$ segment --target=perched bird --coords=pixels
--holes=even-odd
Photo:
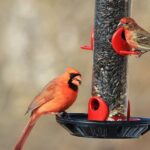
[[[140,55],[146,52],[150,51],[150,33],[146,31],[137,24],[134,19],[133,19],[129,17],[125,17],[121,19],[118,25],[118,27],[123,27],[125,32],[125,38],[128,44],[132,51],[136,51],[140,52]]]
[[[65,110],[71,106],[76,99],[78,92],[78,88],[81,83],[81,73],[76,70],[72,68],[67,68],[65,73],[64,73],[53,80],[46,85],[43,89],[34,99],[29,106],[26,113],[31,112],[31,116],[29,121],[17,143],[14,149],[15,150],[21,150],[28,136],[35,124],[38,118],[42,115],[47,114],[64,112]]]

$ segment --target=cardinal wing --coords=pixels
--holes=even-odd
[[[34,99],[30,104],[25,114],[29,113],[27,112],[31,112],[33,111],[42,105],[52,100],[53,98],[54,100],[56,88],[57,86],[57,82],[54,81],[56,80],[52,81],[45,87],[44,88]]]

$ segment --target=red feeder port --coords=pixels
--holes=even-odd
[[[124,30],[121,26],[120,28],[118,28],[115,32],[112,37],[112,41],[110,42],[112,42],[112,46],[116,53],[118,53],[118,54],[123,56],[132,55],[138,55],[141,53],[136,51],[131,51],[131,49],[125,40],[126,39],[123,39]]]
[[[102,98],[95,96],[91,98],[90,99],[88,105],[88,120],[101,121],[106,121],[108,117],[109,113],[109,109],[107,104],[106,103]]]

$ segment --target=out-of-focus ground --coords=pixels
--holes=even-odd
[[[17,140],[29,117],[24,115],[29,103],[45,84],[59,73],[63,72],[66,67],[71,66],[80,70],[83,75],[83,82],[77,102],[67,111],[71,112],[87,112],[87,103],[90,96],[91,87],[92,61],[92,52],[79,50],[81,45],[89,42],[89,35],[92,24],[93,24],[95,0],[32,0],[12,0],[0,0],[0,85],[0,150],[11,150]],[[112,140],[94,139],[78,138],[70,135],[55,122],[54,116],[44,116],[37,123],[25,145],[24,150],[48,150],[52,149],[57,150],[125,150],[129,149],[134,150],[149,150],[150,144],[150,132],[139,139],[131,140]],[[129,58],[128,73],[128,93],[131,103],[132,115],[150,117],[150,53],[147,53],[140,58],[132,57]],[[135,18],[140,25],[147,30],[150,31],[150,1],[146,0],[132,0],[132,17]]]

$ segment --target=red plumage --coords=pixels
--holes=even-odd
[[[67,68],[66,72],[53,80],[46,85],[43,89],[34,99],[29,106],[27,112],[25,113],[31,112],[31,116],[29,121],[22,134],[14,149],[15,150],[21,150],[28,136],[35,124],[37,120],[40,116],[44,114],[57,113],[63,112],[73,104],[76,99],[78,92],[78,88],[81,83],[81,74],[76,70],[72,68]]]

